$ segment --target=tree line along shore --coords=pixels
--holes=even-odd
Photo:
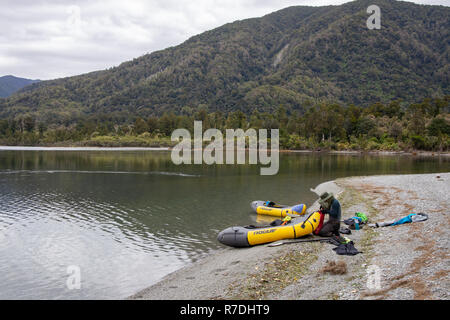
[[[447,152],[450,148],[450,110],[449,105],[450,95],[439,98],[428,98],[419,103],[403,104],[401,100],[394,100],[387,104],[376,103],[366,108],[353,105],[344,106],[336,103],[323,103],[309,106],[303,114],[281,104],[274,113],[260,112],[255,109],[250,115],[238,110],[225,114],[220,111],[210,112],[205,107],[191,108],[184,108],[180,114],[166,113],[159,117],[153,116],[146,119],[137,117],[128,122],[113,121],[101,116],[84,117],[67,123],[51,124],[42,123],[27,114],[14,119],[0,119],[0,144],[20,146],[82,146],[105,147],[173,147],[177,142],[171,140],[171,133],[178,128],[185,128],[193,132],[194,120],[202,121],[204,130],[209,128],[226,129],[280,129],[280,149],[287,150],[388,151],[407,151],[418,150],[438,152]]]

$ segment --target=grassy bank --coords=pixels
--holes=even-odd
[[[136,135],[93,135],[86,139],[55,139],[49,136],[34,134],[33,133],[20,137],[5,139],[0,139],[0,145],[11,146],[29,146],[52,147],[173,147],[176,143],[171,141],[170,137],[152,136],[148,134]]]
[[[51,147],[173,147],[179,142],[171,141],[171,137],[159,135],[153,135],[146,133],[139,135],[94,135],[85,139],[56,139],[52,136],[44,135],[40,135],[36,133],[29,133],[6,139],[0,137],[0,145],[11,146],[28,146]],[[371,153],[387,152],[385,153],[419,153],[423,152],[430,153],[445,153],[449,151],[445,150],[440,151],[433,148],[421,149],[414,148],[410,145],[396,143],[389,140],[378,142],[373,139],[366,141],[361,139],[356,142],[340,142],[338,143],[325,141],[317,143],[310,139],[305,139],[295,135],[292,135],[287,138],[280,140],[280,151],[328,152]],[[210,144],[205,142],[204,146]]]

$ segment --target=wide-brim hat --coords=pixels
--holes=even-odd
[[[324,205],[326,203],[331,199],[334,197],[333,193],[331,193],[325,192],[321,194],[319,199],[318,201],[320,205]]]

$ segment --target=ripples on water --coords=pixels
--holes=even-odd
[[[177,269],[208,249],[205,237],[185,228],[183,219],[178,216],[187,213],[185,206],[173,204],[138,205],[132,201],[136,194],[124,192],[118,197],[127,196],[128,201],[114,200],[115,191],[104,185],[105,180],[101,178],[95,188],[106,189],[100,193],[110,193],[110,197],[99,199],[88,185],[83,195],[83,180],[78,188],[67,188],[67,184],[80,179],[79,175],[128,176],[171,176],[183,179],[198,176],[174,172],[123,172],[56,170],[10,170],[0,172],[0,219],[1,223],[0,266],[0,298],[116,298],[125,297],[154,282],[164,275]],[[81,267],[82,290],[67,290],[65,282],[68,276],[67,268],[70,264]],[[85,182],[91,185],[96,182],[94,178]],[[168,216],[173,211],[177,211],[177,216]],[[117,186],[118,181],[109,181]]]
[[[38,174],[65,173],[88,174],[126,174],[149,175],[163,175],[176,176],[193,177],[197,177],[201,175],[196,175],[177,172],[141,172],[119,171],[92,171],[70,170],[5,170],[0,172],[0,174],[12,174],[23,173]]]
[[[250,211],[249,202],[255,199],[273,200],[289,204],[304,202],[311,204],[315,197],[308,190],[321,182],[341,176],[378,173],[448,171],[448,162],[434,159],[412,161],[400,158],[379,159],[351,157],[283,156],[279,175],[271,177],[259,177],[259,168],[254,166],[175,166],[170,162],[170,153],[134,152],[108,154],[103,152],[65,152],[7,151],[0,154],[0,298],[30,299],[98,299],[123,298],[159,280],[164,276],[195,260],[220,246],[216,240],[217,232],[227,226],[255,223],[255,216]],[[66,284],[68,278],[67,267],[74,265],[81,268],[81,290],[68,290]]]

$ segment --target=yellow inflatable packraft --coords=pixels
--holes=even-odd
[[[247,247],[276,241],[286,239],[293,239],[305,236],[311,233],[318,227],[320,219],[320,212],[314,212],[303,219],[299,218],[294,219],[290,224],[280,226],[268,227],[255,227],[251,226],[247,227],[240,227],[242,226],[228,228],[220,232],[217,239],[223,244],[234,247]]]
[[[252,209],[258,214],[263,215],[267,215],[282,218],[289,216],[304,215],[306,212],[306,208],[307,208],[305,204],[300,204],[292,206],[287,206],[274,204],[268,205],[267,204],[268,201],[253,201],[251,204]]]

